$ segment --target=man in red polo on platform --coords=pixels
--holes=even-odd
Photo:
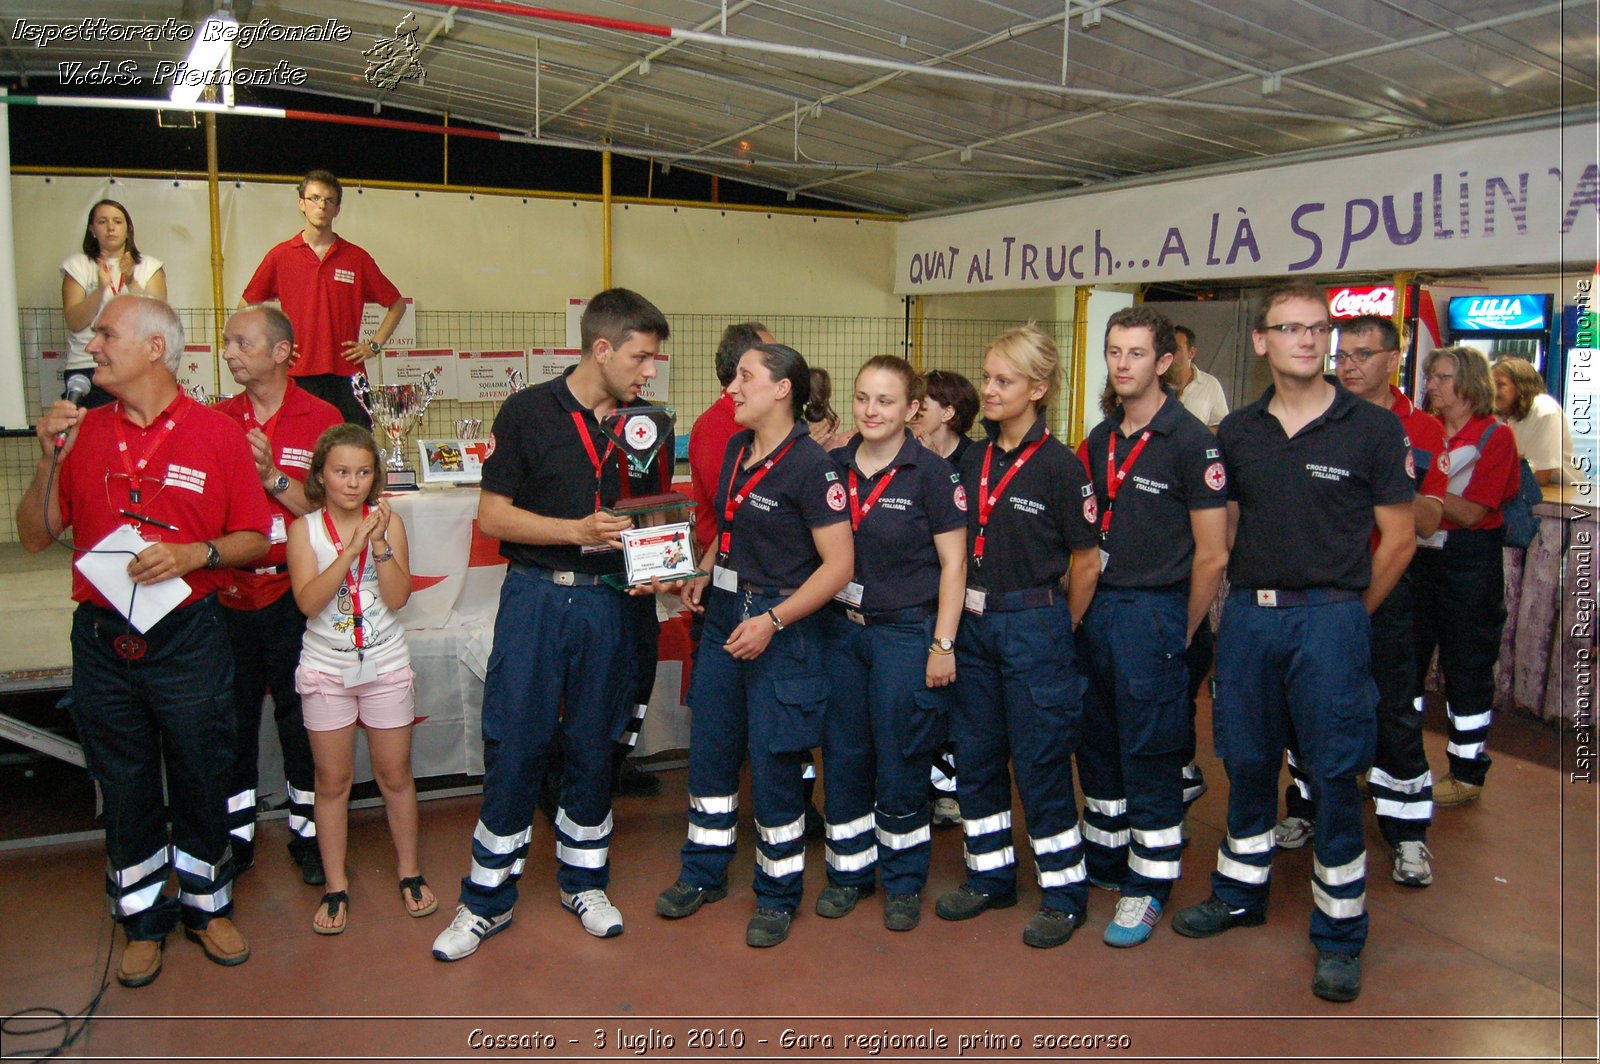
[[[717,519],[712,502],[728,443],[740,429],[733,416],[733,402],[724,390],[713,403],[695,422],[690,434],[688,451],[694,499],[697,503],[695,533],[698,552],[704,553],[716,531]],[[772,343],[776,340],[762,323],[746,322],[726,327],[714,355],[714,369],[723,390],[731,383],[742,355],[758,343]]]
[[[312,170],[298,186],[299,208],[306,221],[303,231],[270,249],[243,292],[240,307],[276,299],[293,324],[300,352],[290,372],[302,389],[336,406],[347,420],[368,426],[371,422],[356,400],[349,383],[366,359],[378,356],[406,310],[402,296],[365,250],[333,234],[333,223],[340,210],[343,189],[336,177],[326,170]],[[363,303],[384,304],[388,309],[370,341],[359,341]]]

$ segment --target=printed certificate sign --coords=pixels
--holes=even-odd
[[[483,463],[488,456],[489,445],[487,440],[437,439],[419,439],[418,443],[424,483],[467,484],[481,481]]]
[[[235,393],[239,390],[230,373],[223,374],[225,381],[220,389],[217,361],[211,344],[185,344],[183,356],[178,369],[177,379],[189,395],[201,395],[217,398]]]
[[[511,390],[511,374],[515,369],[527,374],[527,358],[525,352],[519,349],[498,351],[463,351],[459,353],[457,370],[460,402],[500,402],[509,397]]]
[[[576,348],[532,348],[528,354],[528,382],[530,386],[561,376],[570,368],[576,365],[581,357],[582,351]],[[641,390],[641,397],[652,402],[665,403],[669,395],[671,356],[663,352],[656,355],[656,375],[646,387]]]
[[[581,318],[588,302],[587,298],[575,298],[568,298],[566,310],[566,343],[569,348],[576,349],[581,349],[582,345],[581,332]]]
[[[382,356],[382,383],[386,385],[421,384],[424,373],[431,371],[436,374],[437,391],[434,399],[457,399],[459,395],[457,375],[457,359],[453,349],[416,349],[385,350]]]
[[[61,398],[64,388],[64,376],[67,360],[67,351],[41,351],[39,358],[38,391],[41,412],[47,410],[57,399]]]
[[[384,344],[386,350],[390,348],[411,349],[417,347],[416,334],[416,318],[414,300],[405,296],[406,309],[395,329]],[[389,309],[381,304],[364,304],[358,339],[369,342]]]
[[[681,522],[672,524],[623,530],[621,536],[627,583],[631,585],[646,583],[653,579],[668,581],[696,576],[691,522]]]

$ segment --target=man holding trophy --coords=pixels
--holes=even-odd
[[[611,811],[611,754],[626,721],[625,690],[632,668],[638,612],[621,589],[624,566],[623,538],[635,525],[634,517],[615,508],[621,500],[647,504],[671,472],[671,414],[638,398],[656,373],[656,355],[671,331],[661,311],[637,293],[615,287],[593,297],[581,318],[582,356],[567,375],[511,395],[495,419],[483,472],[478,522],[485,534],[499,539],[510,568],[502,588],[483,699],[484,779],[482,805],[456,915],[432,946],[439,961],[460,960],[509,924],[530,841],[537,794],[552,739],[559,736],[565,769],[555,827],[560,902],[597,938],[621,934],[623,918],[607,897]]]

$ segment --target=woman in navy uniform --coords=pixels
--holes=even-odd
[[[907,425],[919,408],[922,382],[906,359],[884,355],[868,360],[856,377],[853,404],[858,434],[831,454],[845,478],[851,526],[855,535],[855,578],[821,614],[832,691],[823,734],[828,883],[817,899],[817,915],[838,919],[853,910],[859,897],[873,893],[880,868],[885,891],[884,922],[889,930],[908,931],[917,925],[931,851],[927,786],[934,750],[947,736],[950,698],[956,673],[954,649],[965,586],[966,493],[950,464],[917,442]]]
[[[681,585],[685,605],[706,613],[704,633],[695,656],[688,703],[694,714],[689,773],[690,811],[679,879],[657,898],[658,914],[680,919],[727,895],[726,871],[735,851],[740,764],[748,752],[758,847],[754,889],[758,907],[746,931],[749,946],[775,946],[784,940],[802,895],[804,809],[800,764],[806,752],[820,744],[829,689],[815,613],[848,583],[854,566],[845,483],[830,458],[812,438],[801,415],[809,395],[810,372],[801,354],[782,344],[759,344],[746,352],[728,389],[741,430],[729,442],[713,503],[719,518],[718,534],[700,564],[712,574]]]
[[[1042,894],[1042,907],[1024,929],[1023,942],[1042,949],[1064,944],[1084,918],[1087,890],[1070,760],[1079,742],[1084,681],[1075,667],[1073,627],[1088,607],[1097,579],[1096,501],[1082,464],[1049,432],[1045,416],[1060,382],[1060,355],[1052,339],[1031,325],[1004,332],[988,347],[980,390],[989,440],[968,450],[960,472],[969,501],[968,590],[958,644],[958,707],[955,717],[955,743],[961,755],[959,798],[964,824],[966,882],[940,898],[935,911],[944,920],[961,920],[1017,903],[1008,760],[1014,764]]]

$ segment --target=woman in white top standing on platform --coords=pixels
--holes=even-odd
[[[92,326],[103,304],[116,296],[126,294],[143,295],[162,300],[168,296],[163,262],[140,252],[135,242],[133,220],[125,207],[117,201],[103,198],[90,209],[80,252],[74,253],[61,263],[63,311],[69,331],[69,347],[65,376],[81,375],[93,377],[94,361],[85,348],[92,335]],[[93,408],[111,402],[113,397],[99,388],[92,388],[82,405]]]
[[[373,771],[384,798],[397,859],[401,897],[410,916],[420,918],[435,911],[438,902],[420,874],[417,850],[417,802],[410,762],[411,727],[414,719],[414,677],[398,614],[411,595],[407,536],[403,522],[382,499],[377,445],[366,428],[347,423],[326,430],[316,443],[305,485],[308,501],[321,506],[295,521],[288,533],[288,564],[295,601],[308,620],[296,679],[315,764],[317,836],[328,884],[313,921],[313,930],[324,935],[341,934],[347,923],[348,881],[345,863],[348,835],[348,802],[354,767],[354,737],[358,719],[365,726]]]

